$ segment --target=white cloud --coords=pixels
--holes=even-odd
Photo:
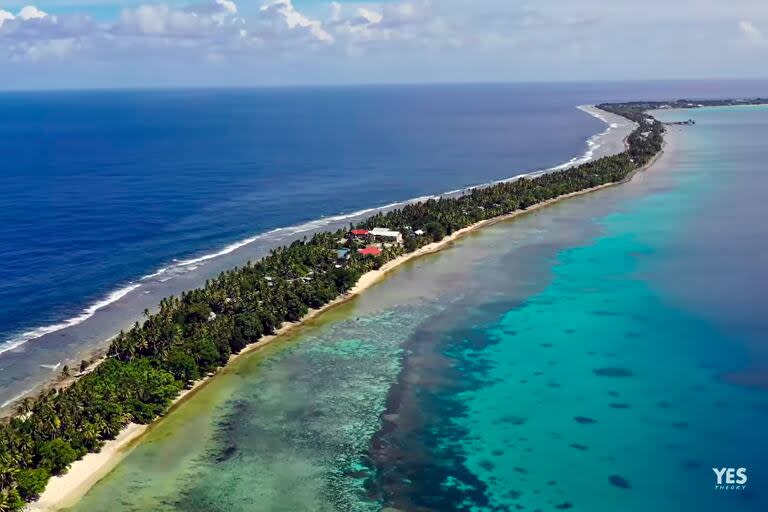
[[[466,26],[462,27],[462,23],[444,14],[453,9],[437,9],[430,0],[417,0],[394,3],[369,4],[356,8],[352,13],[345,15],[346,11],[341,8],[331,24],[332,29],[344,46],[347,54],[360,56],[371,51],[404,50],[426,50],[453,49],[465,46],[471,36]]]
[[[184,36],[193,37],[199,34],[212,20],[199,16],[197,13],[171,9],[168,5],[162,4],[160,5],[143,5],[133,9],[126,9],[122,11],[119,22],[115,27],[115,32],[123,34],[157,36]]]
[[[371,24],[379,24],[383,19],[383,14],[364,8],[358,8],[357,11],[360,17],[361,17]]]
[[[330,5],[331,5],[331,22],[335,22],[340,20],[343,8],[341,4],[337,1],[333,1]]]
[[[0,11],[0,60],[4,56],[11,60],[17,61],[24,60],[39,60],[47,58],[63,58],[75,51],[81,46],[81,40],[93,33],[93,24],[89,18],[81,15],[74,15],[61,18],[57,16],[50,15],[34,6],[28,5],[19,10],[16,16],[6,11]]]
[[[49,15],[31,4],[20,9],[15,17],[11,12],[0,9],[0,26],[1,28],[6,21],[12,21],[18,19],[23,21],[46,18]]]
[[[267,14],[276,13],[283,17],[286,24],[290,29],[302,28],[306,29],[319,41],[326,43],[334,43],[334,37],[324,29],[322,22],[308,18],[294,7],[291,0],[269,0],[261,6],[261,12]]]
[[[732,51],[741,43],[759,49],[768,48],[768,13],[762,0],[702,0],[696,12],[670,4],[668,0],[648,0],[644,3],[602,0],[513,2],[504,0],[321,0],[316,2],[285,0],[111,0],[0,0],[6,10],[0,10],[0,70],[7,59],[40,61],[34,69],[45,70],[44,60],[68,59],[86,69],[114,65],[120,70],[135,69],[135,74],[165,72],[173,65],[197,78],[200,63],[213,63],[247,84],[246,75],[266,80],[333,81],[349,74],[353,81],[430,79],[546,79],[574,74],[580,78],[625,78],[648,72],[657,75],[717,71],[719,75],[750,76],[763,72],[754,67],[754,54]],[[94,20],[83,14],[71,14],[75,5],[93,6],[106,4],[126,6],[114,18]],[[689,56],[705,55],[717,68],[705,67]],[[659,53],[670,46],[681,50],[658,60]]]
[[[224,10],[230,14],[237,14],[238,10],[236,5],[234,1],[228,0],[216,0],[216,4],[220,5]]]
[[[11,12],[0,9],[0,29],[6,21],[11,21],[15,19],[15,17]]]
[[[753,22],[747,20],[743,20],[739,22],[739,28],[742,33],[751,43],[759,45],[765,44],[767,41],[761,30],[755,26]]]
[[[40,10],[34,6],[29,5],[24,7],[19,11],[18,16],[20,19],[24,20],[41,19],[46,17],[48,14]]]
[[[195,51],[202,57],[209,58],[214,54],[217,60],[223,60],[229,52],[238,55],[245,51],[298,55],[307,52],[363,53],[369,48],[389,42],[409,42],[425,46],[434,45],[445,36],[447,24],[434,18],[431,11],[431,0],[414,0],[396,3],[372,3],[352,6],[336,1],[329,3],[331,13],[324,19],[310,16],[300,10],[289,0],[263,0],[261,8],[242,16],[234,0],[207,0],[182,8],[165,3],[153,3],[123,9],[116,20],[97,23],[86,17],[69,15],[51,16],[34,6],[26,6],[16,14],[0,10],[0,24],[4,30],[0,37],[0,53],[34,56],[36,60],[78,51],[93,51],[104,59],[109,59],[109,51],[114,50],[116,55],[126,55],[133,47],[138,54],[154,47],[159,52],[171,52],[176,49],[188,52]],[[456,40],[453,34],[445,40]]]

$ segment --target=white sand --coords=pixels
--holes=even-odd
[[[38,501],[28,505],[27,510],[32,511],[43,511],[54,510],[73,504],[92,486],[104,476],[124,457],[132,443],[147,430],[148,426],[131,423],[123,430],[115,440],[108,441],[99,453],[90,453],[80,460],[74,463],[66,474],[52,478]]]

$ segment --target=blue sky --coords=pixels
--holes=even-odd
[[[663,0],[393,0],[389,1],[261,0],[0,0],[0,89],[99,87],[313,84],[356,83],[603,80],[686,78],[768,78],[768,9],[764,0],[698,0],[693,4]]]

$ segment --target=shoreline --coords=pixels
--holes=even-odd
[[[318,309],[311,310],[297,322],[283,324],[275,334],[266,336],[247,346],[239,353],[231,356],[227,364],[215,372],[194,383],[191,388],[183,390],[173,401],[165,415],[169,414],[213,379],[219,372],[223,371],[236,359],[254,353],[324,313],[355,298],[366,290],[382,281],[386,275],[405,263],[420,257],[438,252],[448,247],[454,242],[483,228],[507,221],[565,200],[630,182],[637,174],[650,169],[666,151],[668,141],[665,135],[663,148],[645,165],[636,169],[623,180],[609,183],[567,194],[533,205],[528,208],[481,221],[456,231],[438,242],[434,242],[410,253],[402,255],[386,263],[380,269],[366,272],[348,292]],[[67,473],[52,478],[38,500],[27,505],[26,510],[32,512],[52,512],[73,505],[104,477],[109,474],[151,428],[162,420],[163,415],[147,425],[129,424],[121,432],[116,439],[107,441],[99,453],[91,453],[71,465]]]

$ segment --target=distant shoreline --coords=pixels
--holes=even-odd
[[[439,241],[398,257],[384,264],[380,269],[367,272],[361,276],[355,286],[346,293],[321,308],[312,310],[297,322],[285,323],[275,334],[266,336],[244,348],[240,353],[230,356],[228,364],[197,382],[189,389],[183,391],[173,402],[166,414],[170,413],[213,379],[220,371],[239,358],[258,351],[322,314],[351,300],[381,281],[391,272],[405,263],[426,255],[435,253],[447,248],[456,241],[478,230],[533,212],[562,201],[628,182],[638,173],[646,170],[653,166],[664,152],[663,148],[646,164],[636,169],[623,180],[604,184],[564,195],[538,203],[527,208],[489,219],[483,220],[457,231]],[[145,433],[162,419],[158,418],[148,425],[129,424],[116,439],[106,442],[99,453],[92,453],[73,463],[66,474],[51,478],[45,490],[37,501],[30,503],[27,508],[30,512],[52,512],[73,505],[114,468],[140,440]]]

